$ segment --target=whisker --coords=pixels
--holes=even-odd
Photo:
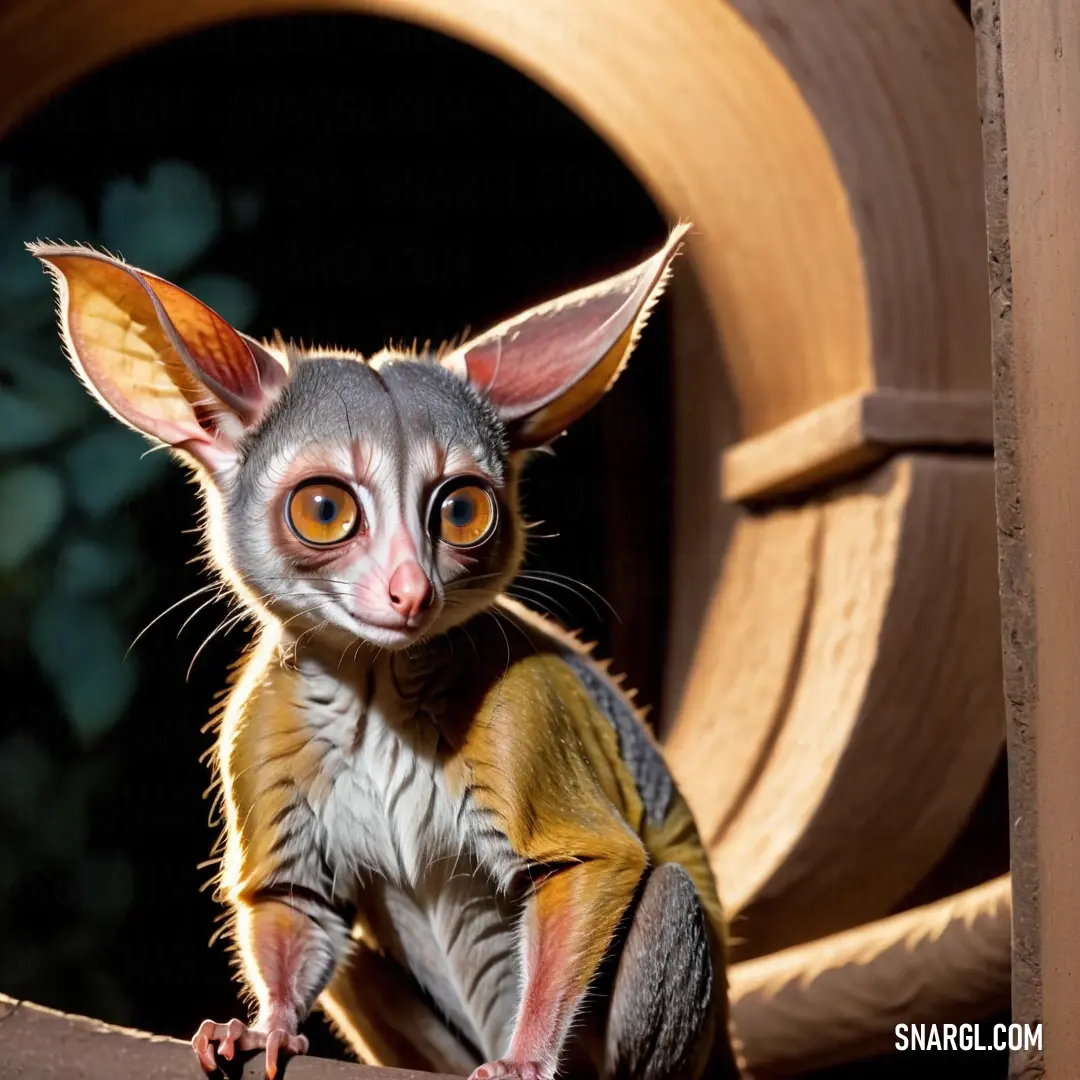
[[[245,619],[253,617],[253,613],[245,607],[241,606],[239,611],[229,616],[210,632],[197,649],[189,665],[185,678],[190,680],[190,675],[199,656],[215,636],[226,636],[231,630]],[[284,629],[295,619],[320,609],[331,601],[324,601],[312,607],[297,613],[281,624]],[[325,621],[322,626],[326,625]]]
[[[539,590],[520,585],[515,585],[507,591],[507,595],[519,600],[527,606],[534,605],[538,606],[543,613],[550,615],[556,614],[546,604],[542,605],[537,601],[545,601],[557,607],[568,619],[573,617],[569,608]],[[524,596],[519,596],[518,593],[526,593],[530,596],[539,599],[529,599]]]
[[[334,584],[344,585],[349,587],[353,586],[355,582],[339,579],[311,575],[310,580]],[[270,576],[265,579],[269,581],[285,581],[292,582],[296,580],[298,575],[291,576]]]
[[[214,637],[221,631],[223,637],[246,615],[250,614],[245,609],[237,614],[232,616],[222,622],[210,632],[196,651],[190,663],[185,677],[185,681],[189,680],[195,663],[201,653]]]
[[[308,608],[295,613],[285,620],[280,623],[282,629],[286,628],[297,619],[305,616],[321,609],[334,602],[332,598],[328,598]]]
[[[354,634],[352,641],[348,642],[342,651],[337,666],[340,669],[347,653],[356,643],[363,640],[360,636]]]
[[[539,581],[546,585],[563,587],[586,605],[594,618],[598,621],[602,621],[602,617],[596,606],[589,600],[589,598],[571,586],[563,582],[550,580],[536,577],[530,574],[523,574],[518,577],[526,580]]]
[[[447,586],[448,591],[454,585],[468,586],[469,584],[497,578],[504,576],[504,572],[498,571],[480,575],[471,575],[461,578]]]
[[[588,584],[570,576],[550,571],[523,571],[517,577],[568,589],[589,605],[588,598],[574,588],[575,585],[587,590],[599,599],[608,609],[615,618],[621,623],[621,617],[604,595]],[[599,619],[599,614],[594,607],[590,605]]]
[[[512,658],[512,652],[508,636],[501,622],[498,617],[498,613],[493,609],[487,609],[484,613],[490,615],[493,619],[503,635],[506,646],[506,664],[504,670],[504,675],[509,669]]]
[[[315,626],[301,632],[294,644],[296,648],[300,647],[306,635],[313,636],[323,630],[329,623],[329,619],[325,619]]]
[[[497,607],[492,607],[485,612],[493,616],[502,629],[504,623],[517,630],[528,645],[532,647],[534,653],[539,653],[539,648],[535,642],[529,635],[516,619],[512,618],[507,612],[501,610]]]
[[[536,521],[523,523],[523,527],[525,534],[526,544],[529,545],[533,539],[555,539],[560,537],[561,533],[544,534],[536,533],[531,531],[541,526],[547,524],[542,518]]]
[[[203,610],[211,605],[216,601],[222,598],[222,594],[219,592],[197,607],[185,620],[177,632],[176,637],[178,640],[184,630],[195,617]]]
[[[566,582],[580,587],[587,590],[603,602],[608,603],[603,594],[585,582],[570,575],[548,570],[538,569],[524,571],[521,576],[530,576],[540,580],[549,579],[551,583]]]
[[[215,582],[204,586],[188,594],[165,609],[156,616],[138,633],[129,646],[125,656],[126,657],[146,632],[155,625],[158,621],[178,607],[211,589],[221,589],[220,584]]]
[[[471,646],[476,657],[479,658],[479,652],[475,641],[469,632],[466,624],[461,624],[460,628],[464,633]]]

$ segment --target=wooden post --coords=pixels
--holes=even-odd
[[[1012,832],[1013,918],[1013,1021],[1043,1024],[1044,1050],[1013,1054],[1011,1076],[1063,1078],[1074,1076],[1080,1056],[1080,990],[1076,981],[1077,949],[1080,944],[1080,783],[1080,552],[1080,190],[1080,6],[1070,0],[977,0],[972,9],[978,40],[980,97],[982,106],[992,318],[999,551]]]

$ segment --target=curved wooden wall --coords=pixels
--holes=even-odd
[[[82,74],[140,47],[216,21],[304,9],[349,9],[412,20],[471,42],[513,64],[570,105],[611,143],[670,216],[691,218],[690,274],[676,275],[676,510],[669,667],[672,710],[662,727],[671,761],[709,839],[741,958],[750,959],[889,915],[962,831],[1003,746],[983,194],[972,33],[951,0],[809,4],[804,0],[406,0],[192,0],[172,5],[126,0],[9,0],[0,13],[0,134]],[[736,1024],[771,1034],[754,1053],[783,1057],[783,1032],[771,1027],[751,972],[736,964],[733,984]],[[986,984],[1001,991],[1000,944],[1008,938],[1008,903],[999,884],[981,921],[963,917],[994,945]],[[875,999],[845,1005],[873,1010],[922,963],[914,951],[895,968],[875,968]],[[872,933],[860,963],[880,957],[885,925]],[[786,964],[812,962],[811,945],[785,952]]]

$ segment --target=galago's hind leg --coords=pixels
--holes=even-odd
[[[712,933],[691,878],[682,866],[669,862],[653,869],[643,890],[621,951],[611,996],[606,1038],[604,1080],[705,1080],[738,1080],[740,1073],[729,1035],[725,965],[720,946]]]

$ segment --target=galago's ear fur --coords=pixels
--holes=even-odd
[[[61,334],[70,360],[93,394],[108,411],[144,435],[190,455],[213,474],[228,471],[234,458],[237,438],[257,420],[289,377],[283,362],[254,340],[238,332],[206,305],[176,285],[89,248],[30,243],[27,250],[44,263],[55,285]]]
[[[636,343],[650,311],[666,286],[672,263],[690,226],[687,222],[674,228],[664,246],[652,257],[629,270],[530,309],[465,342],[442,358],[442,363],[488,397],[506,425],[513,449],[529,449],[545,445],[591,409],[615,383]]]

